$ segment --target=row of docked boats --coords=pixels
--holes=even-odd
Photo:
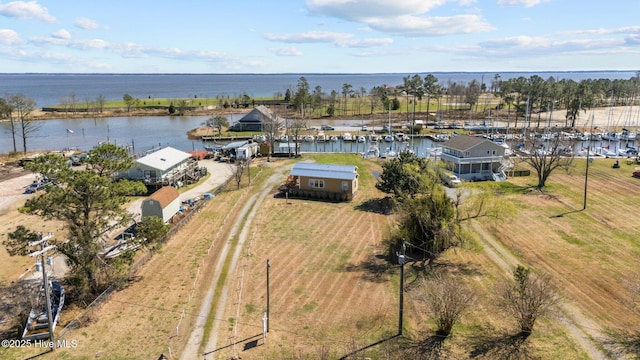
[[[326,135],[322,132],[320,132],[316,135],[305,135],[299,138],[304,142],[336,142],[340,140],[347,142],[354,142],[363,143],[368,141],[373,143],[382,142],[407,142],[411,138],[403,133],[398,133],[381,136],[377,134],[363,135],[353,135],[350,133],[344,133],[341,135]],[[280,136],[276,141],[283,142],[291,142],[295,141],[295,138],[285,134]],[[259,141],[265,141],[268,139],[261,134],[261,138],[257,139]]]

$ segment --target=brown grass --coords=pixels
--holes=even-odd
[[[398,310],[398,269],[385,260],[386,251],[382,243],[393,227],[394,217],[375,212],[363,205],[367,200],[383,197],[376,189],[370,171],[380,169],[379,163],[368,162],[360,167],[361,189],[353,203],[335,203],[267,197],[250,227],[251,238],[246,245],[236,271],[229,274],[226,286],[229,291],[224,317],[212,319],[219,343],[214,349],[204,349],[212,359],[239,356],[246,359],[305,358],[337,358],[350,354],[375,358],[403,358],[396,347],[413,346],[424,353],[454,358],[550,358],[584,359],[588,357],[559,321],[553,318],[540,320],[531,336],[524,341],[516,336],[515,324],[495,307],[494,286],[509,275],[487,258],[472,241],[467,248],[446,253],[441,259],[437,268],[459,278],[477,293],[477,303],[453,329],[453,336],[443,342],[432,337],[435,327],[424,302],[418,279],[421,269],[407,265],[404,338],[391,338],[397,332]],[[559,286],[566,301],[573,303],[599,326],[615,330],[640,328],[640,317],[632,306],[632,294],[624,283],[636,270],[640,251],[637,237],[639,226],[634,214],[640,201],[640,180],[629,177],[633,166],[621,163],[621,169],[611,169],[612,159],[598,159],[590,168],[587,211],[581,211],[585,167],[579,163],[570,173],[558,171],[550,178],[545,194],[521,191],[503,196],[517,205],[518,212],[509,221],[483,222],[482,226],[534,270],[550,274]],[[209,275],[219,260],[216,255],[232,221],[252,190],[245,187],[239,191],[224,192],[211,201],[193,221],[163,247],[140,272],[140,278],[126,289],[117,293],[96,313],[95,321],[67,334],[66,338],[78,340],[78,349],[56,350],[55,356],[70,358],[157,358],[161,353],[177,355],[184,347],[199,311],[200,302],[211,283]],[[262,317],[266,307],[266,259],[270,259],[270,331],[265,345],[262,339]],[[511,183],[524,188],[534,183],[533,177],[510,179]],[[25,353],[10,352],[7,358],[22,358]]]

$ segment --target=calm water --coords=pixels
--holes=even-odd
[[[109,100],[121,99],[126,92],[136,98],[231,97],[246,94],[252,97],[271,97],[277,92],[283,93],[289,88],[295,90],[299,77],[304,76],[312,89],[320,85],[326,94],[334,90],[340,94],[343,84],[350,84],[354,90],[364,89],[369,90],[373,87],[383,85],[399,85],[403,83],[403,77],[411,74],[194,74],[147,74],[143,75],[121,74],[0,74],[0,96],[19,93],[34,99],[38,107],[61,103],[61,98],[74,94],[79,102],[102,95]],[[130,146],[137,152],[160,146],[170,146],[186,151],[202,149],[201,144],[188,139],[186,135],[187,131],[201,125],[208,117],[116,117],[107,119],[57,120],[38,121],[40,129],[27,141],[28,151],[57,150],[69,147],[87,150],[104,141]],[[604,71],[600,72],[538,72],[524,73],[506,72],[500,73],[502,80],[522,76],[527,77],[536,74],[544,78],[553,77],[560,79],[566,78],[578,81],[585,79],[628,79],[635,76],[635,71]],[[489,84],[495,73],[458,73],[433,73],[444,86],[449,82],[466,83],[475,80]],[[366,152],[364,148],[356,149],[356,144],[347,144],[329,151],[330,144],[319,146],[303,144],[303,151]],[[5,153],[13,149],[7,122],[0,122],[0,152]],[[428,142],[420,141],[413,144],[414,151],[422,156],[432,145]],[[230,122],[238,120],[242,115],[228,116]],[[74,133],[68,133],[66,129],[71,129]]]
[[[277,93],[284,94],[287,89],[295,90],[300,77],[305,76],[312,90],[319,85],[327,95],[333,90],[341,93],[343,84],[351,84],[353,90],[358,91],[362,88],[368,91],[375,86],[386,85],[394,86],[403,84],[403,77],[414,74],[190,74],[0,74],[0,96],[19,93],[34,99],[39,108],[62,103],[61,99],[73,93],[78,101],[93,100],[99,95],[103,95],[107,100],[120,100],[125,93],[139,99],[158,98],[194,98],[237,97],[245,93],[251,97],[272,97]],[[595,71],[589,72],[499,72],[501,79],[517,78],[521,76],[528,77],[537,74],[543,78],[570,79],[578,81],[585,79],[628,79],[635,76],[635,71]],[[491,83],[495,73],[465,72],[433,72],[443,87],[450,82],[465,84],[473,80],[487,84]],[[420,73],[423,77],[428,73]]]

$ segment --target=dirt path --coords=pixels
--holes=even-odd
[[[285,168],[281,168],[276,174],[272,175],[262,187],[261,192],[252,196],[245,202],[244,206],[234,222],[231,231],[219,256],[219,260],[216,267],[212,278],[210,287],[200,309],[198,319],[195,325],[188,342],[180,358],[191,359],[200,358],[198,352],[202,343],[205,343],[205,351],[215,349],[217,342],[217,329],[218,323],[214,323],[210,339],[204,339],[204,329],[207,318],[209,318],[213,303],[213,298],[216,287],[221,275],[227,257],[232,249],[234,250],[232,259],[227,273],[233,273],[243,248],[243,246],[248,237],[248,230],[252,221],[266,196],[272,191],[273,187],[281,181]],[[225,286],[218,301],[215,305],[216,310],[215,319],[222,318],[226,303],[228,294],[228,287]],[[233,241],[236,236],[238,237],[238,243],[233,246]]]
[[[597,324],[584,316],[574,305],[567,301],[560,305],[561,318],[560,319],[576,342],[587,352],[592,359],[607,359],[612,358],[599,349],[606,346],[600,340],[605,338]],[[473,228],[479,235],[482,240],[484,251],[492,261],[508,274],[512,274],[513,269],[519,264],[523,263],[510,253],[487,232],[474,221]],[[620,359],[623,354],[616,354],[616,358]],[[611,353],[617,353],[612,349],[606,349]]]

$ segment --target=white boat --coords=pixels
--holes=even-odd
[[[380,153],[379,149],[377,145],[370,145],[370,146],[366,154],[364,154],[364,157],[367,158],[376,158],[380,157]]]
[[[361,135],[359,135],[356,137],[356,141],[359,143],[364,143],[366,140],[365,136]]]
[[[352,141],[354,140],[353,136],[349,133],[344,133],[342,136],[343,141]]]
[[[373,134],[369,136],[370,141],[373,142],[378,142],[379,140],[379,136],[375,134]]]
[[[289,139],[288,135],[285,134],[285,135],[280,136],[279,141],[282,142],[288,142]]]
[[[256,135],[255,137],[255,141],[260,143],[261,142],[266,142],[267,140],[267,139],[266,135],[262,135],[262,134],[260,135]]]
[[[319,131],[316,137],[316,141],[319,142],[325,142],[327,139],[324,132],[321,131],[320,133]]]
[[[383,158],[395,158],[397,157],[397,153],[390,148],[388,150],[384,152],[381,156]]]
[[[338,137],[334,135],[332,135],[329,137],[329,141],[333,142],[337,142],[338,141]]]
[[[314,140],[314,136],[312,135],[306,135],[303,137],[303,141],[306,142],[313,142]]]
[[[65,294],[64,289],[59,282],[53,281],[48,284],[49,288],[51,312],[52,319],[51,323],[52,325],[49,330],[49,321],[44,288],[41,289],[36,303],[31,310],[22,335],[22,339],[31,341],[36,340],[43,340],[51,338],[50,333],[53,333],[59,320],[60,313],[64,304]]]
[[[387,135],[384,137],[384,141],[387,142],[393,142],[394,139],[392,135]]]
[[[398,141],[403,142],[407,140],[407,138],[405,134],[401,132],[399,132],[395,134],[395,139]]]

